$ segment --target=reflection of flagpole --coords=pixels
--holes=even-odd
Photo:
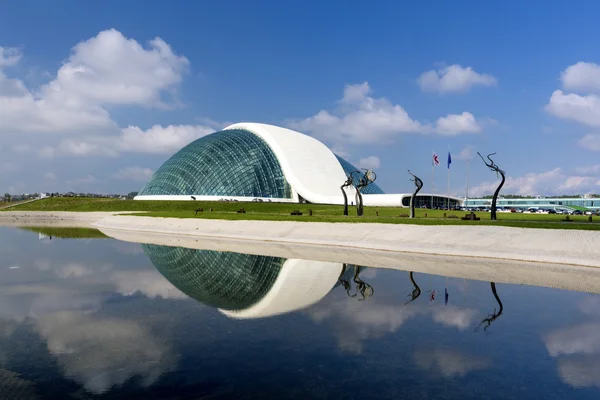
[[[445,288],[445,306],[447,306],[449,297],[448,290],[447,291],[448,283],[448,277],[446,277]]]

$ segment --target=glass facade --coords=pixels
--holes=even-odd
[[[441,196],[421,195],[417,195],[415,199],[415,208],[445,208],[449,206],[450,208],[454,208],[460,205],[460,201]],[[402,200],[402,205],[409,208],[411,196],[405,196]]]
[[[275,154],[261,138],[246,130],[236,129],[214,133],[196,140],[178,151],[157,170],[138,195],[200,195],[278,198],[292,198],[291,187],[285,178]]]
[[[143,244],[143,250],[160,273],[176,287],[190,297],[206,305],[226,310],[239,310],[247,308],[258,302],[268,293],[275,281],[286,259],[275,257],[270,257],[237,253],[203,250],[147,244]]]
[[[529,198],[513,198],[509,199],[503,198],[498,198],[497,203],[497,207],[520,208],[529,208],[533,207],[542,208],[579,207],[596,209],[600,207],[600,198]],[[465,203],[466,206],[471,207],[487,207],[491,206],[492,198],[487,198],[485,199],[468,199]]]
[[[337,155],[335,155],[345,172],[347,176],[352,172],[360,169],[355,167],[349,162]],[[374,182],[361,190],[361,194],[386,194],[379,186],[377,186]],[[358,179],[355,178],[353,182],[354,186],[359,185]]]

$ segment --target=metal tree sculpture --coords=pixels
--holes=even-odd
[[[498,175],[498,173],[502,176],[502,180],[500,184],[497,188],[493,196],[491,210],[491,220],[496,220],[496,209],[497,199],[500,191],[505,182],[505,172],[498,167],[492,159],[491,156],[497,154],[495,153],[488,154],[487,158],[490,162],[488,163],[479,152],[477,154],[480,156],[485,165],[493,171],[495,171]]]
[[[362,177],[359,178],[359,183],[356,187],[357,212],[358,217],[363,215],[363,200],[361,190],[365,187],[371,184],[376,180],[376,176],[375,172],[369,169],[363,169],[365,172]]]
[[[415,179],[411,179],[415,184],[416,188],[410,200],[410,218],[414,218],[415,216],[415,202],[417,194],[422,188],[423,186],[423,181],[415,175],[409,170],[408,169],[408,173]]]
[[[405,304],[408,304],[412,302],[417,299],[420,295],[421,294],[421,290],[420,288],[415,281],[413,277],[413,271],[409,271],[409,277],[414,287],[414,288],[411,294],[409,296],[412,298]]]
[[[483,319],[480,324],[478,328],[482,325],[485,324],[484,329],[485,332],[489,327],[503,312],[503,305],[497,293],[496,289],[495,282],[490,282],[492,292],[499,306],[499,309],[494,308],[494,312],[488,316],[488,318]]]
[[[344,183],[340,188],[342,192],[344,199],[344,214],[342,215],[347,216],[348,214],[348,202],[347,195],[345,191],[345,188],[352,185],[353,184],[353,180],[352,173],[348,175],[347,179]],[[354,171],[357,172],[359,171]]]

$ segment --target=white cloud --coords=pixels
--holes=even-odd
[[[319,111],[316,115],[302,120],[287,120],[287,125],[293,129],[306,133],[310,133],[331,142],[335,145],[343,145],[347,143],[369,143],[388,142],[398,135],[412,133],[424,134],[437,133],[444,135],[466,133],[475,133],[481,130],[473,115],[467,112],[457,115],[450,114],[439,119],[435,126],[424,124],[411,118],[403,107],[393,104],[387,98],[374,98],[370,96],[372,91],[367,81],[359,84],[345,86],[343,98],[338,102],[339,106],[338,110],[334,113],[324,110]]]
[[[596,151],[600,151],[600,134],[588,134],[579,140],[578,144],[582,147],[587,148],[585,149]]]
[[[118,154],[116,151],[106,146],[97,143],[93,143],[77,140],[69,139],[60,143],[59,147],[52,153],[53,156],[57,154],[63,154],[83,157],[92,155],[109,156],[113,157]]]
[[[114,178],[123,180],[144,182],[148,180],[152,176],[153,172],[150,168],[132,167],[128,167],[119,170],[118,172],[113,175]]]
[[[380,159],[376,156],[368,156],[370,157],[363,158],[359,160],[358,165],[361,168],[374,169],[379,168],[381,164]]]
[[[180,149],[194,140],[214,132],[214,128],[196,125],[171,125],[164,127],[157,124],[145,131],[136,126],[130,126],[121,130],[121,136],[97,137],[85,137],[78,139],[69,139],[62,141],[57,147],[45,146],[37,152],[40,157],[49,158],[60,156],[76,156],[83,157],[92,155],[114,157],[123,152],[148,153],[155,154],[170,154]]]
[[[576,169],[576,173],[577,172],[581,174],[596,174],[600,173],[600,164],[598,164],[596,165],[588,166],[584,167],[580,167]]]
[[[166,127],[156,125],[145,131],[136,126],[130,126],[124,129],[116,144],[116,149],[122,151],[150,153],[170,153],[178,150],[185,145],[199,138],[214,132],[213,128],[198,125],[194,126],[186,125],[170,125]]]
[[[600,91],[600,65],[593,63],[579,62],[568,67],[562,72],[561,77],[564,89],[568,90],[584,92],[596,92]]]
[[[96,178],[89,174],[87,176],[80,178],[69,180],[65,182],[69,185],[74,185],[78,186],[82,185],[86,185],[97,182]]]
[[[466,92],[474,86],[495,86],[497,83],[497,79],[491,75],[487,74],[481,74],[476,72],[470,67],[464,67],[455,64],[455,65],[446,66],[437,70],[432,70],[422,73],[418,78],[417,82],[422,90],[428,92]]]
[[[48,172],[43,174],[43,177],[46,182],[53,182],[57,180],[57,176],[53,173],[52,172]]]
[[[472,146],[467,146],[462,150],[461,150],[457,156],[452,156],[453,160],[455,159],[460,160],[472,160],[475,153],[475,148]]]
[[[17,48],[9,48],[0,46],[0,68],[8,66],[12,66],[18,63],[22,57],[22,51]]]
[[[0,165],[0,171],[5,172],[15,172],[19,170],[20,168],[20,166],[18,164],[10,162],[1,162]]]
[[[413,355],[413,360],[420,369],[436,373],[440,373],[444,378],[465,377],[470,371],[484,370],[491,366],[491,361],[487,358],[464,354],[458,350],[440,348],[439,349],[415,351]]]
[[[26,144],[19,144],[17,145],[12,146],[12,150],[18,153],[26,153],[30,151],[32,147]]]
[[[540,173],[529,173],[519,177],[513,177],[507,176],[505,184],[502,189],[502,193],[533,196],[538,195],[549,195],[578,194],[594,192],[600,190],[600,181],[593,177],[577,176],[570,176],[564,173],[561,168],[556,168],[551,170]],[[469,189],[470,195],[476,197],[493,194],[500,181],[484,182]]]
[[[91,39],[79,43],[73,48],[69,57],[57,72],[55,78],[48,83],[34,90],[28,90],[22,81],[8,78],[0,72],[0,133],[28,132],[33,133],[53,133],[67,135],[80,135],[81,131],[96,135],[118,133],[118,126],[110,118],[107,108],[117,106],[137,106],[165,108],[178,103],[174,97],[177,87],[189,65],[189,61],[184,57],[175,54],[167,43],[159,38],[152,39],[145,48],[135,40],[126,38],[118,31],[112,29],[101,32]],[[4,64],[18,62],[19,57],[3,55]],[[70,150],[83,152],[90,151],[76,148]]]
[[[549,102],[545,107],[547,111],[557,117],[564,119],[569,119],[593,127],[600,127],[600,97],[594,94],[584,95],[585,96],[571,93],[567,94],[560,90],[555,90],[552,95]]]
[[[465,133],[480,133],[483,129],[470,112],[464,112],[461,114],[450,114],[445,117],[439,118],[436,123],[436,132],[445,135],[455,135]]]

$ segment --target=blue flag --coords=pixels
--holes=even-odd
[[[450,165],[452,161],[451,158],[451,154],[449,150],[448,154],[447,165],[448,170],[450,167]]]

